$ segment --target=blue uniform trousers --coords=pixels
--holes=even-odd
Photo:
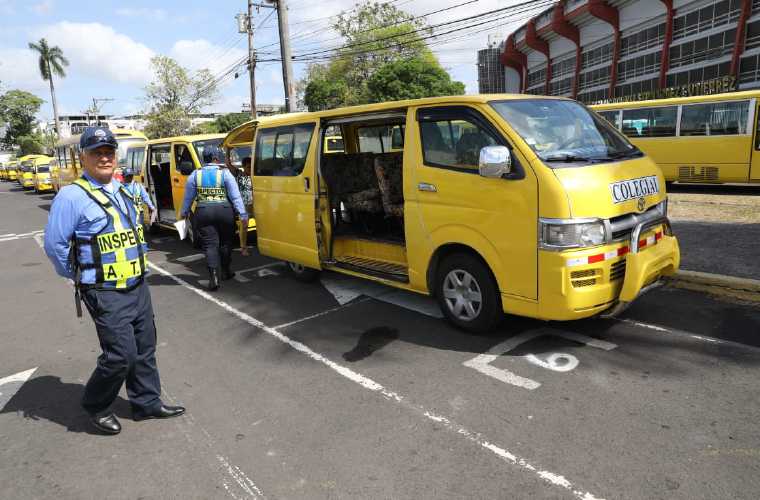
[[[208,267],[215,268],[229,269],[231,261],[232,249],[235,237],[235,215],[231,205],[224,203],[218,204],[199,204],[196,209],[195,216],[202,247],[205,254]]]
[[[98,358],[97,365],[86,385],[81,404],[89,414],[94,415],[107,409],[117,397],[121,387],[125,382],[128,396],[133,410],[148,413],[160,406],[160,381],[155,357],[156,333],[151,299],[148,284],[143,281],[129,291],[86,289],[83,294],[85,304],[95,324],[102,352]]]

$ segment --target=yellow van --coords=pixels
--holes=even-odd
[[[147,141],[143,163],[142,175],[136,178],[142,182],[158,210],[157,226],[175,230],[174,224],[179,218],[185,192],[185,186],[188,176],[201,167],[203,150],[207,147],[221,147],[225,134],[205,134],[156,139]],[[189,242],[195,246],[200,244],[192,213],[189,218],[188,236]],[[248,232],[256,229],[255,220],[250,218]]]
[[[51,165],[54,160],[47,156],[46,159],[37,159],[33,168],[34,178],[34,189],[36,193],[40,193],[52,191],[54,190],[51,175]]]
[[[14,160],[9,162],[6,166],[6,180],[13,181],[17,180],[18,172],[17,174],[18,164],[18,160]]]
[[[7,176],[8,176],[5,163],[4,165],[3,163],[1,166],[0,164],[0,180],[7,180]]]
[[[665,182],[660,169],[610,124],[574,100],[522,95],[480,95],[443,97],[375,104],[318,112],[281,115],[249,122],[230,132],[230,137],[251,137],[254,147],[253,188],[259,252],[286,261],[298,279],[313,279],[319,269],[327,269],[434,296],[448,320],[462,329],[486,331],[500,320],[503,312],[550,320],[571,320],[603,313],[616,314],[662,276],[677,271],[681,253],[668,221]],[[397,125],[402,132],[401,151],[386,151],[383,141],[360,140]],[[324,154],[324,136],[329,127],[341,127],[345,152]]]
[[[33,189],[35,184],[35,168],[37,164],[48,164],[51,158],[45,155],[36,154],[24,155],[18,159],[19,163],[17,182],[25,189]]]

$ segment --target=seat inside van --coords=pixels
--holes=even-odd
[[[403,199],[402,152],[391,152],[387,153],[331,153],[322,155],[321,172],[326,185],[332,215],[333,233],[339,236],[354,236],[400,243],[404,242],[403,221]]]

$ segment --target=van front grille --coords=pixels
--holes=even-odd
[[[701,167],[689,166],[680,166],[678,170],[678,181],[685,182],[697,182],[718,183],[719,171],[718,167],[706,166]]]
[[[593,268],[595,269],[590,269],[571,272],[570,276],[573,288],[579,288],[591,286],[595,285],[597,282],[597,276],[599,273],[599,268]]]

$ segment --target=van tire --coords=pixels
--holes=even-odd
[[[292,262],[287,261],[286,264],[287,268],[296,280],[306,283],[310,283],[315,281],[319,276],[320,273],[319,270],[314,269]]]
[[[466,253],[455,253],[445,258],[439,266],[435,286],[435,296],[446,319],[458,328],[471,333],[482,333],[490,331],[498,325],[504,317],[501,298],[497,284],[489,268],[476,256]]]

